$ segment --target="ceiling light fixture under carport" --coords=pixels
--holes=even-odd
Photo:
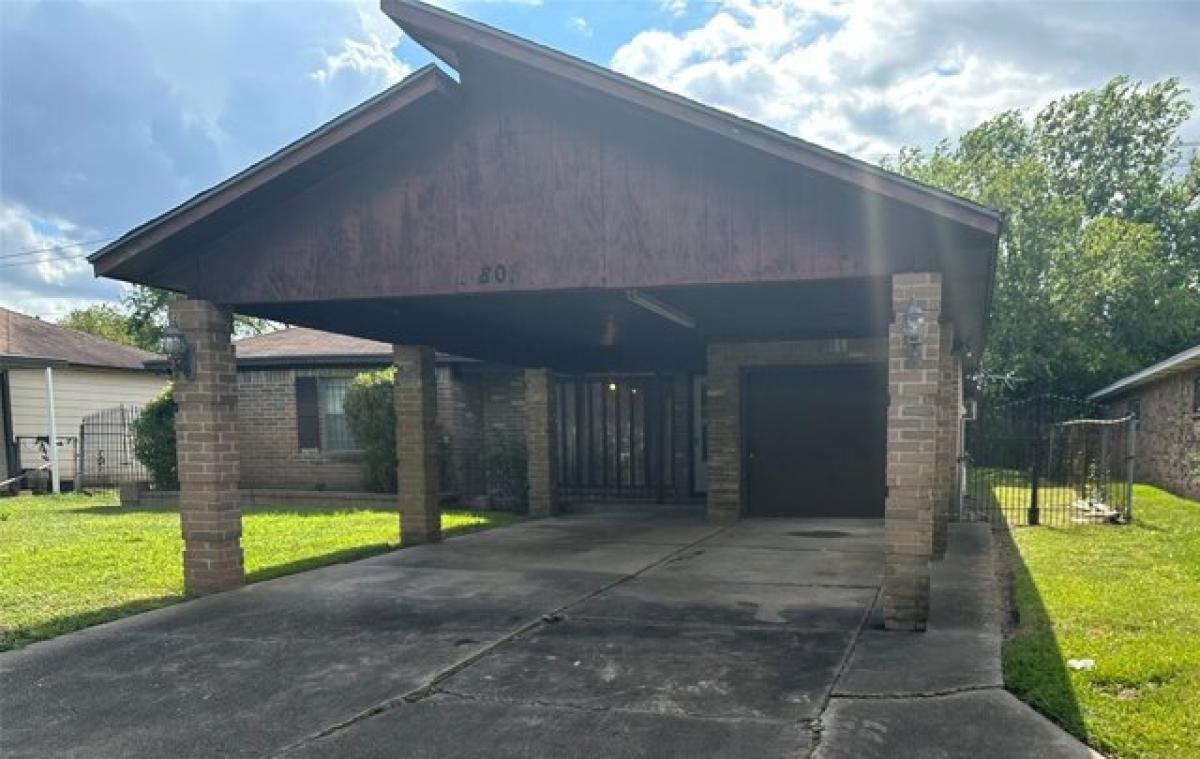
[[[633,288],[625,290],[626,298],[632,303],[670,321],[686,328],[695,328],[696,324],[693,318],[684,312],[638,290]]]

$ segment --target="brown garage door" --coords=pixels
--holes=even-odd
[[[747,482],[750,513],[757,516],[883,517],[886,443],[886,373],[882,365],[842,365],[838,366],[773,367],[749,370],[745,378],[744,412],[745,416]]]

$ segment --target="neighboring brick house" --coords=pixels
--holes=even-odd
[[[389,344],[304,328],[295,327],[237,340],[240,477],[243,489],[355,491],[364,488],[359,450],[342,408],[346,391],[356,375],[392,366],[393,352]],[[608,374],[601,376],[560,376],[556,389],[554,435],[558,450],[556,485],[569,497],[593,499],[610,497],[679,501],[703,491],[703,483],[692,482],[691,408],[687,375],[660,377],[650,375]],[[523,456],[526,448],[525,377],[522,369],[436,354],[437,429],[442,453],[439,475],[442,492],[467,499],[496,492],[500,485],[488,482],[489,462]]]
[[[1091,395],[1090,400],[1101,403],[1106,407],[1109,416],[1132,414],[1138,417],[1136,478],[1186,497],[1200,499],[1200,346],[1196,346],[1122,379]]]
[[[238,432],[242,488],[357,491],[364,487],[358,446],[341,406],[348,388],[357,374],[391,367],[393,356],[390,344],[309,329],[294,327],[236,341],[235,347],[238,371]],[[523,377],[521,370],[438,354],[436,367],[439,433],[446,456],[441,471],[441,490],[466,496],[485,493],[484,463],[489,453],[524,440]]]

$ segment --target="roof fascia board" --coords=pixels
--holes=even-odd
[[[871,191],[937,214],[989,234],[998,234],[1002,218],[999,212],[778,131],[672,93],[458,15],[412,0],[382,0],[382,10],[413,38],[434,52],[456,44],[467,45],[554,75],[581,86],[626,101],[746,145],[766,153],[846,181]]]
[[[88,260],[93,264],[97,275],[104,275],[136,255],[161,243],[173,235],[299,166],[306,161],[419,101],[435,94],[452,95],[457,84],[434,64],[428,64],[404,80],[233,176],[130,232],[91,255]]]
[[[1200,367],[1200,346],[1195,346],[1133,374],[1127,376],[1088,396],[1090,401],[1099,401],[1108,399],[1121,393],[1147,384],[1175,373],[1186,371],[1192,368]]]

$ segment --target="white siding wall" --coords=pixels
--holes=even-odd
[[[59,454],[62,480],[74,478],[75,444],[82,418],[88,414],[120,405],[142,405],[160,393],[166,382],[164,378],[150,373],[104,369],[72,368],[54,370],[55,405],[57,428],[60,441]],[[44,370],[22,370],[9,370],[14,435],[18,438],[46,436],[48,431]],[[23,443],[20,447],[22,468],[34,468],[42,463],[38,451]]]

